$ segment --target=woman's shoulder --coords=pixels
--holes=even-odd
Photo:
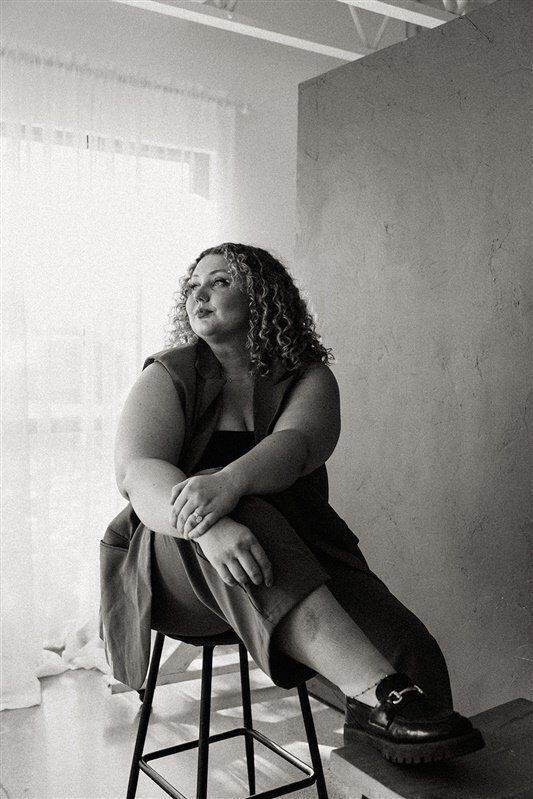
[[[179,368],[184,368],[195,365],[197,357],[197,343],[175,346],[162,350],[147,357],[143,365],[143,370],[154,363],[161,363],[166,369]]]
[[[196,382],[197,344],[194,343],[190,344],[176,346],[162,350],[149,356],[145,361],[143,365],[143,370],[152,371],[147,367],[158,368],[155,363],[164,369],[171,379],[183,403],[186,395],[193,390]]]
[[[312,375],[318,374],[333,377],[333,374],[328,364],[322,361],[316,360],[310,360],[302,361],[298,366],[290,368],[286,367],[280,359],[275,359],[268,376],[275,383],[286,380],[289,380],[293,383]]]
[[[311,361],[303,365],[299,371],[299,379],[331,383],[336,383],[335,377],[331,368],[328,364],[321,361]]]
[[[329,365],[323,362],[315,361],[307,364],[300,371],[296,379],[293,384],[293,396],[311,399],[320,397],[322,402],[327,406],[331,403],[337,403],[339,400],[339,387],[335,376]]]

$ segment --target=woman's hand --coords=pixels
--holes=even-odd
[[[222,469],[208,474],[200,474],[190,477],[172,487],[170,500],[172,507],[170,513],[170,524],[177,529],[178,533],[186,539],[195,539],[205,534],[217,521],[231,512],[235,507],[242,495],[238,488],[235,480]]]
[[[273,576],[272,567],[263,549],[249,528],[228,518],[219,521],[215,529],[211,529],[203,535],[198,543],[205,557],[216,570],[221,578],[227,585],[232,586],[239,584],[243,586],[250,583],[270,587],[273,583]]]

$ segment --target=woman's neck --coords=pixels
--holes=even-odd
[[[231,381],[244,378],[250,374],[250,362],[248,354],[243,345],[231,344],[216,345],[208,344],[221,366],[224,377]]]

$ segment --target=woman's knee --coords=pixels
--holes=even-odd
[[[268,555],[275,558],[277,552],[282,550],[285,556],[287,547],[296,553],[300,552],[311,553],[308,548],[281,513],[269,503],[261,497],[251,495],[242,498],[231,513],[230,518],[249,528]]]

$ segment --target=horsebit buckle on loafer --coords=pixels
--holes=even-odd
[[[416,685],[412,685],[414,686],[407,687],[399,691],[393,690],[388,694],[387,700],[392,704],[399,704],[402,700],[403,695],[409,692],[416,692],[424,695],[424,692]]]

